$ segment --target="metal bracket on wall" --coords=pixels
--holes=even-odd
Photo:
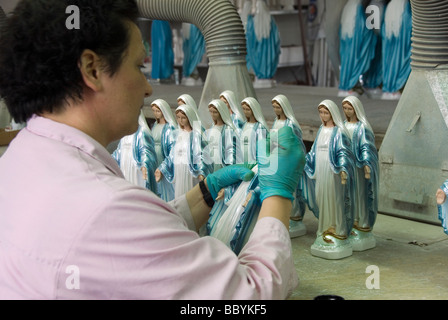
[[[410,133],[411,132],[412,132],[417,123],[421,117],[422,113],[419,111],[414,117],[412,121],[410,126],[409,127],[406,131]]]

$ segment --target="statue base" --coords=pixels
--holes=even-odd
[[[311,254],[318,257],[331,260],[336,260],[345,258],[352,255],[353,251],[351,243],[348,239],[338,239],[331,235],[327,235],[323,234],[323,235],[317,237],[314,243],[311,247]]]
[[[364,251],[376,247],[376,241],[371,231],[362,231],[355,228],[353,228],[349,237],[349,240],[352,246],[354,252],[355,251]]]
[[[307,232],[307,231],[306,227],[302,221],[296,221],[291,219],[289,222],[290,222],[289,228],[289,232],[290,238],[294,238],[302,236],[306,234]]]

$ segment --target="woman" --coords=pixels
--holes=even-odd
[[[246,121],[245,116],[240,104],[237,103],[234,92],[229,90],[226,90],[220,94],[220,98],[227,106],[231,115],[232,121],[237,129],[241,131]]]
[[[164,177],[171,183],[173,183],[174,187],[175,198],[179,197],[191,189],[208,175],[212,171],[209,165],[209,160],[204,159],[204,155],[203,151],[206,146],[205,142],[202,138],[202,134],[201,130],[192,126],[194,122],[199,123],[193,108],[188,105],[184,105],[177,108],[175,112],[179,127],[175,145],[171,152],[169,157],[165,159],[156,171],[155,175],[158,182]]]
[[[243,162],[246,163],[255,165],[257,163],[258,143],[259,139],[266,139],[269,133],[269,130],[265,119],[262,113],[261,107],[257,100],[253,97],[249,97],[244,99],[241,103],[243,111],[246,117],[247,122],[245,124],[242,131],[240,141],[241,139],[241,147],[243,155]]]
[[[346,119],[344,123],[350,135],[352,149],[356,166],[354,175],[355,193],[355,212],[353,229],[350,235],[350,239],[354,251],[363,251],[375,247],[376,243],[375,239],[371,233],[376,217],[378,209],[378,190],[379,174],[378,153],[375,144],[375,139],[373,131],[365,116],[364,108],[361,102],[357,97],[349,96],[343,100],[342,105]]]
[[[302,131],[300,126],[294,115],[289,99],[283,95],[278,95],[272,99],[272,104],[276,117],[272,128],[271,133],[276,131],[285,126],[290,126],[300,142],[301,152],[306,155],[306,148],[303,142],[302,135]],[[293,208],[291,212],[290,225],[289,231],[292,239],[306,234],[306,228],[302,221],[306,210],[306,201],[302,195],[303,183],[301,178],[295,194],[295,199],[293,203]]]
[[[112,155],[117,162],[125,178],[129,181],[134,184],[150,190],[157,194],[158,194],[157,186],[154,175],[154,172],[157,166],[157,158],[154,146],[154,141],[150,130],[143,112],[141,112],[138,122],[139,122],[139,127],[136,133],[121,138],[116,150],[115,150]]]
[[[306,156],[305,172],[306,172],[304,192],[309,206],[319,220],[317,238],[311,248],[311,254],[328,259],[339,259],[352,255],[352,248],[348,236],[352,228],[353,222],[353,175],[354,163],[353,154],[351,150],[349,134],[343,123],[339,110],[335,103],[330,100],[325,100],[319,104],[318,109],[322,123],[310,152]]]
[[[175,144],[177,130],[177,123],[169,105],[165,100],[158,99],[152,102],[151,106],[156,120],[152,128],[152,135],[154,139],[155,149],[157,156],[157,168],[168,157]],[[164,176],[158,183],[158,190],[162,199],[168,202],[174,199],[174,187]]]

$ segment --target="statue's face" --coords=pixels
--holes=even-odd
[[[163,119],[163,114],[161,110],[156,105],[152,105],[152,108],[155,119],[158,120]]]
[[[276,101],[273,101],[272,104],[274,111],[274,112],[277,116],[281,116],[285,114],[284,113],[283,109],[280,104]]]
[[[350,103],[346,102],[345,101],[342,107],[345,114],[347,118],[351,120],[355,116],[356,118],[356,114],[355,111],[353,107]]]
[[[243,103],[242,106],[243,111],[247,119],[249,119],[253,118],[253,114],[252,110],[249,105],[248,105],[245,103]]]
[[[209,106],[209,110],[212,120],[215,122],[219,121],[221,120],[221,116],[217,109],[215,107],[211,106],[210,108]]]

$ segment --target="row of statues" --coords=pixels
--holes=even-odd
[[[382,91],[381,99],[392,100],[398,100],[405,85],[411,71],[411,47],[412,25],[412,14],[409,0],[371,0],[366,7],[363,0],[348,0],[342,12],[340,28],[340,46],[339,50],[340,64],[339,95],[344,96],[351,94],[362,94],[365,90],[373,95],[377,91]]]
[[[161,99],[154,100],[151,105],[156,121],[150,130],[142,113],[140,117],[140,127],[135,134],[122,138],[113,154],[127,180],[151,190],[165,201],[169,201],[184,194],[211,173],[225,166],[236,164],[248,166],[256,173],[253,179],[221,190],[211,211],[209,220],[204,228],[200,230],[201,234],[215,236],[238,253],[246,242],[256,221],[261,205],[259,194],[257,169],[259,159],[270,145],[278,144],[276,133],[282,127],[289,126],[297,137],[306,159],[304,170],[294,196],[290,220],[290,237],[297,237],[306,234],[306,228],[302,221],[307,206],[319,220],[317,238],[311,249],[313,255],[329,259],[339,259],[351,255],[353,250],[361,251],[375,247],[375,240],[371,232],[375,221],[378,205],[378,156],[374,141],[374,133],[366,118],[362,103],[358,98],[351,96],[344,99],[342,106],[347,120],[342,119],[338,106],[332,100],[324,100],[317,108],[322,123],[311,150],[307,153],[302,137],[302,131],[288,98],[279,94],[271,100],[276,117],[272,128],[268,128],[259,103],[255,98],[249,96],[238,104],[232,91],[224,91],[219,98],[211,101],[208,106],[213,123],[212,127],[206,130],[202,125],[198,116],[196,103],[190,95],[184,94],[178,97],[178,106],[173,114],[168,103]]]

